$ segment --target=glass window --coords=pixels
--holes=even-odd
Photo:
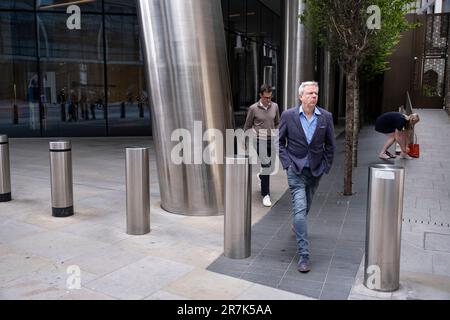
[[[144,71],[144,66],[139,39],[139,27],[135,16],[113,15],[106,15],[107,55],[108,111],[109,135],[151,135],[151,123],[149,103]]]
[[[37,0],[36,6],[38,10],[52,11],[63,12],[67,12],[68,7],[74,5],[79,7],[82,13],[95,12],[102,12],[102,0],[90,0],[78,1],[56,0]]]
[[[228,14],[229,24],[229,29],[227,33],[228,54],[235,121],[236,127],[241,127],[244,122],[248,107],[259,99],[259,87],[265,82],[275,87],[274,96],[274,102],[280,90],[279,83],[279,61],[280,57],[279,50],[281,35],[280,2],[274,1],[245,0],[247,1],[229,0],[229,10]],[[276,13],[270,9],[277,9]]]
[[[223,15],[224,25],[225,28],[228,28],[228,24],[229,6],[229,0],[221,0],[222,11]]]
[[[2,75],[0,78],[0,131],[9,135],[17,137],[22,136],[40,136],[40,129],[39,101],[40,97],[38,82],[36,51],[35,26],[34,14],[23,12],[18,13],[10,12],[0,12],[0,70],[2,70]]]
[[[246,58],[246,68],[245,91],[245,104],[247,108],[252,104],[259,100],[259,88],[262,84],[262,80],[260,76],[261,71],[260,64],[260,45],[253,41],[248,41],[246,48],[247,57]]]
[[[272,41],[272,45],[279,48],[281,45],[282,30],[281,19],[279,16],[274,16],[273,35]]]
[[[244,33],[246,32],[246,1],[238,0],[230,0],[229,5],[229,11],[228,15],[229,21],[229,26],[230,30],[237,32]]]
[[[262,40],[268,43],[272,43],[273,35],[273,22],[274,24],[273,18],[273,14],[270,10],[265,7],[261,6],[261,30],[260,34]]]
[[[132,14],[136,14],[136,1],[113,0],[104,0],[105,9],[105,13],[121,13]]]
[[[24,9],[33,10],[34,8],[34,0],[3,0],[1,1],[0,2],[0,9]]]
[[[247,3],[247,35],[254,38],[258,35],[260,31],[259,29],[260,25],[259,21],[260,15],[260,6],[257,0],[248,0]]]
[[[245,99],[245,84],[246,70],[245,66],[246,62],[246,45],[247,41],[244,36],[232,33],[228,33],[229,51],[230,49],[229,58],[229,65],[231,78],[231,82],[233,98],[233,105],[235,113],[237,112],[246,110]]]
[[[104,80],[104,64],[102,26],[102,16],[94,14],[82,14],[82,26],[80,30],[69,30],[66,25],[67,15],[60,13],[38,13],[39,52],[40,56],[41,86],[43,110],[42,115],[43,135],[50,136],[101,136],[106,134],[106,125],[107,111],[105,107]]]

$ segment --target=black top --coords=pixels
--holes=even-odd
[[[378,117],[375,124],[375,129],[377,132],[386,133],[391,133],[395,132],[395,128],[396,129],[400,131],[404,128],[407,122],[407,121],[402,113],[398,112],[387,112]]]

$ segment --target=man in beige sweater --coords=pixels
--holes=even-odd
[[[276,138],[274,129],[278,128],[280,118],[278,105],[274,102],[272,102],[272,87],[266,84],[263,84],[260,89],[260,100],[251,106],[248,111],[246,121],[244,128],[245,131],[251,128],[256,136],[256,148],[261,164],[261,170],[257,177],[261,180],[261,193],[263,200],[263,205],[269,207],[272,205],[270,198],[270,177],[272,160],[272,155],[275,156],[276,152],[272,152]]]

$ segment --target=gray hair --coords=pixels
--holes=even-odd
[[[312,81],[305,81],[307,82],[302,82],[298,90],[299,96],[302,96],[304,92],[305,87],[310,86],[316,86],[319,91],[319,86],[318,82]]]

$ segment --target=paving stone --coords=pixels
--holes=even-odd
[[[152,257],[148,257],[126,266],[95,280],[90,282],[87,286],[88,288],[107,295],[121,299],[142,299],[163,288],[170,283],[194,269],[193,267],[163,259]]]
[[[450,252],[446,253],[433,253],[432,259],[433,263],[433,273],[436,274],[448,276],[450,275]]]
[[[446,234],[441,234],[429,232],[427,232],[423,235],[425,235],[425,250],[440,251],[450,253],[450,235]]]
[[[236,297],[236,300],[311,300],[313,299],[303,295],[300,295],[285,291],[257,284],[253,284],[250,288],[246,289],[243,293]]]

